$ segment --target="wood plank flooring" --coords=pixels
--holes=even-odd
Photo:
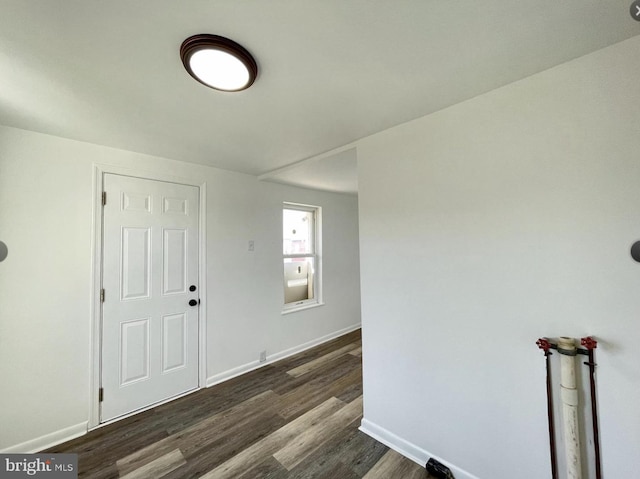
[[[360,331],[356,331],[312,349],[218,385],[195,393],[93,431],[82,437],[48,450],[79,454],[79,477],[97,479],[175,479],[192,478],[215,479],[301,479],[306,478],[357,479],[423,479],[429,477],[423,468],[357,430],[362,414],[362,384]]]

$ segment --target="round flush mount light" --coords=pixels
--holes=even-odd
[[[225,37],[208,34],[199,34],[188,38],[182,43],[180,54],[184,67],[191,76],[202,84],[217,90],[232,92],[239,91],[249,88],[256,79],[258,71],[257,63],[248,51],[237,43]]]

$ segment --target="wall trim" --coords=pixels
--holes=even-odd
[[[35,453],[75,438],[85,435],[88,430],[88,423],[87,421],[47,434],[1,450],[0,453],[10,454],[13,453]]]
[[[253,361],[214,375],[209,377],[206,383],[206,387],[210,387],[249,372],[260,368],[299,353],[361,328],[361,323],[358,323],[299,345],[268,356],[266,362]]]
[[[359,430],[376,440],[382,443],[411,460],[424,467],[429,458],[433,458],[444,465],[450,468],[456,479],[481,479],[476,476],[429,452],[383,428],[363,417]]]

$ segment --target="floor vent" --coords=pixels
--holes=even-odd
[[[448,468],[432,458],[428,460],[426,465],[426,469],[430,476],[436,479],[455,479],[449,468]]]

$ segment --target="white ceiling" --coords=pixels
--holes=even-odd
[[[630,0],[533,0],[527,3],[510,0],[459,1],[429,0],[134,0],[0,0],[0,123],[6,125],[114,147],[232,170],[317,188],[355,192],[355,151],[339,147],[387,128],[430,113],[640,33],[640,24],[629,16]],[[255,85],[241,93],[221,93],[196,83],[182,67],[178,50],[184,39],[199,32],[227,36],[244,45],[256,58],[260,71]],[[299,172],[283,167],[298,162]],[[337,153],[321,155],[338,148]]]

